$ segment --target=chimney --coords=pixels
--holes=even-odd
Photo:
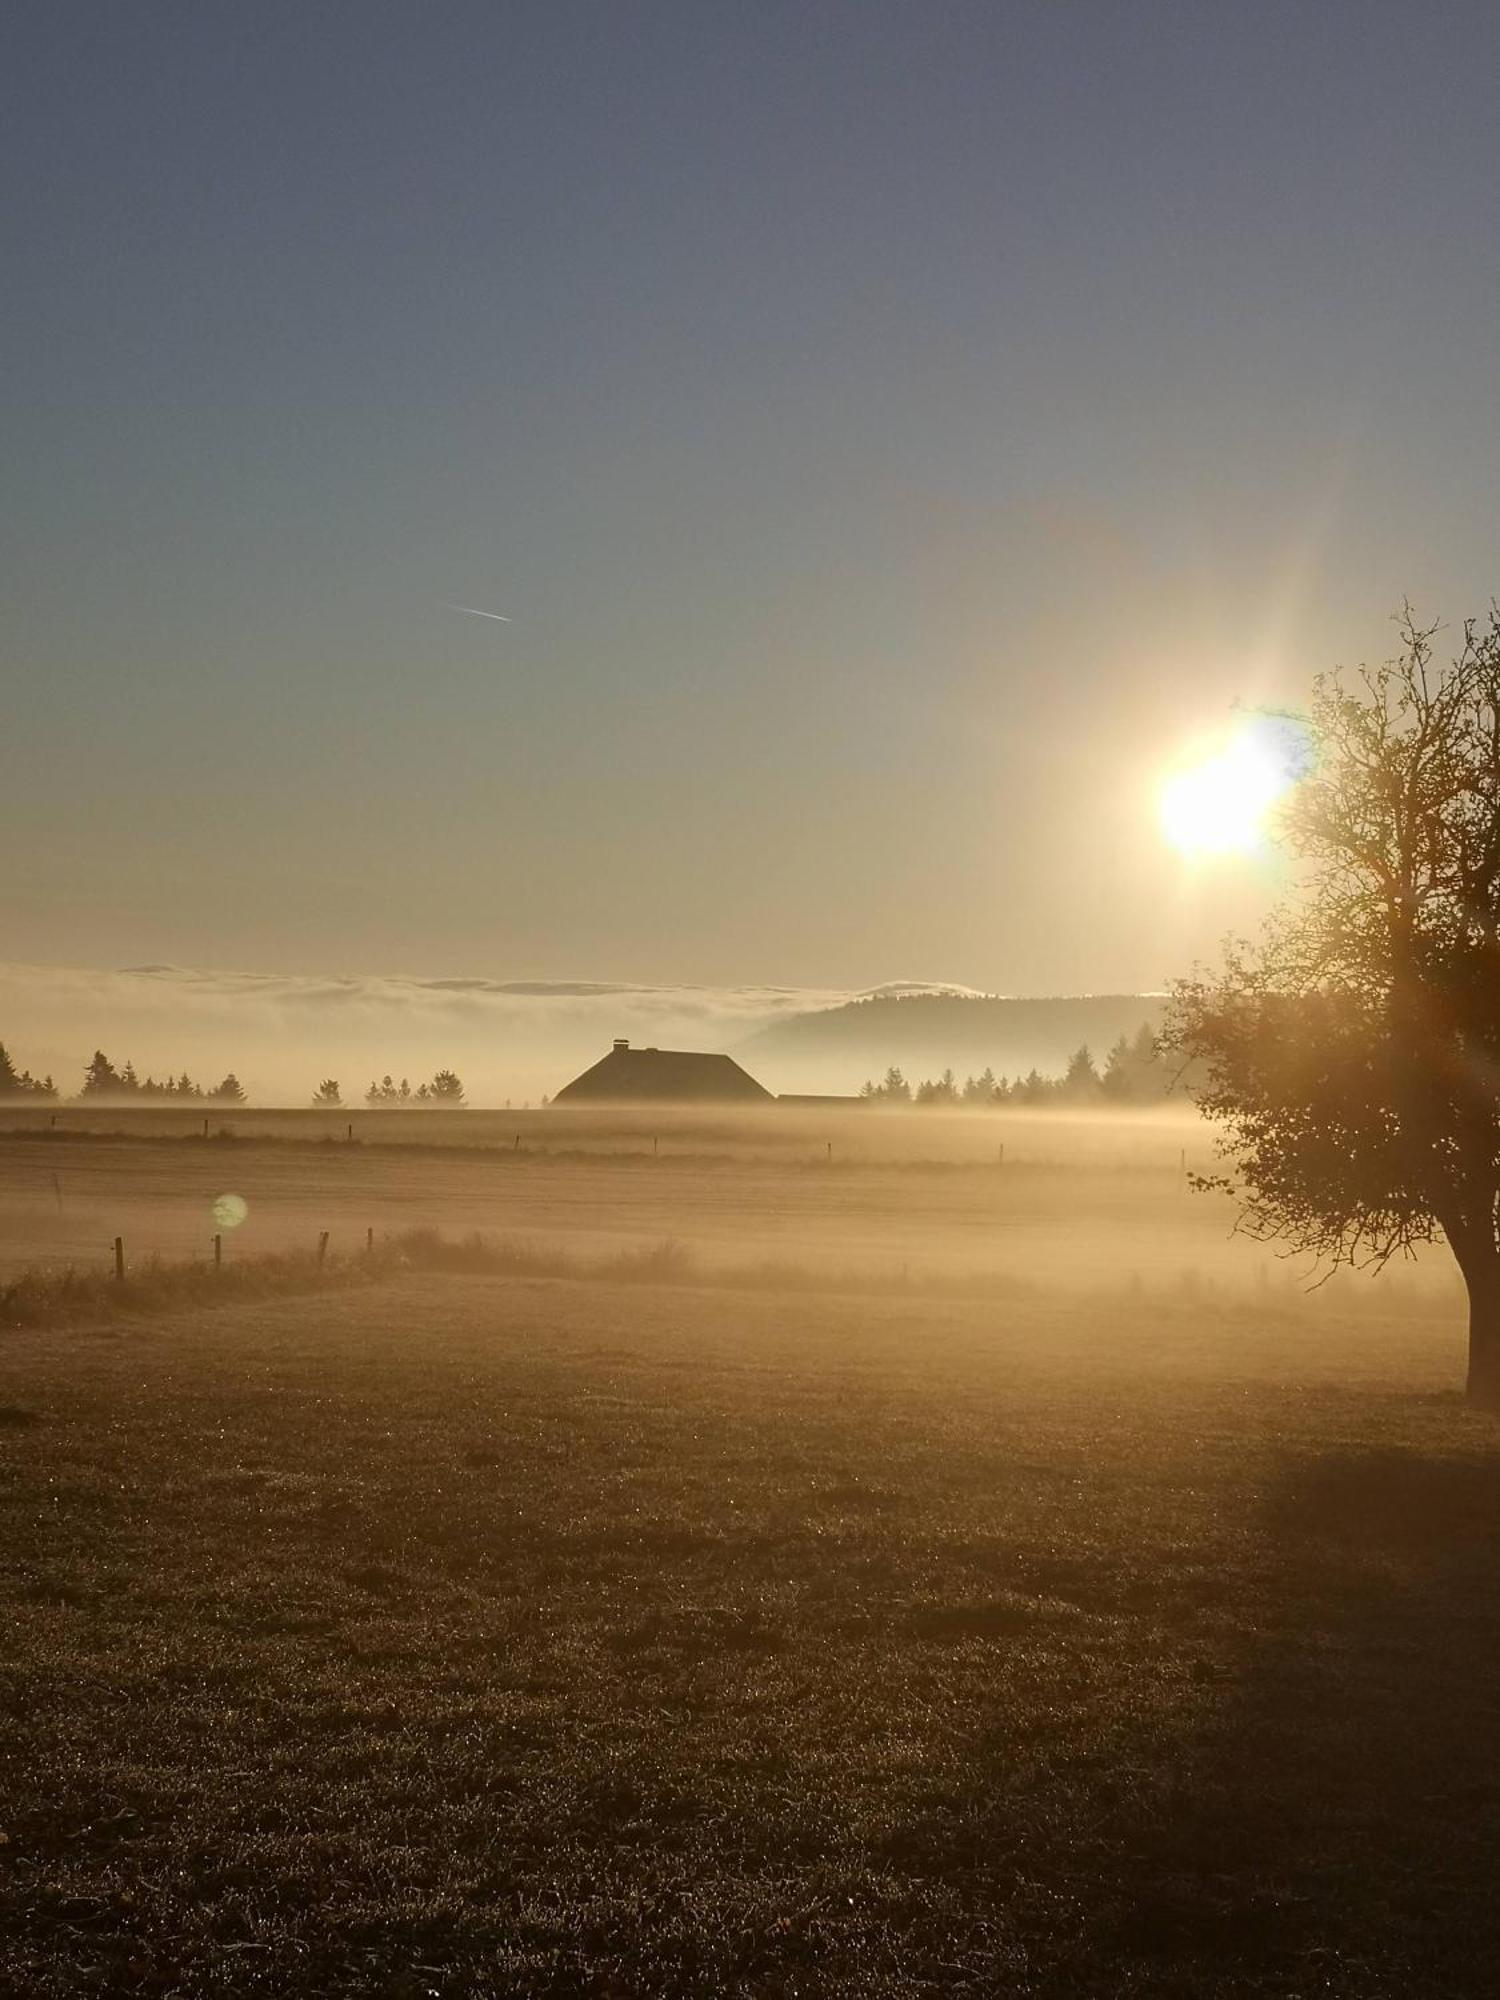
[[[627,1038],[616,1038],[613,1042],[613,1048],[615,1052],[628,1051],[629,1047],[629,1042]]]

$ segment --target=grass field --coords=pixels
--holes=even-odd
[[[225,1235],[228,1256],[307,1248],[327,1229],[337,1252],[416,1226],[475,1232],[590,1258],[672,1241],[707,1268],[777,1265],[876,1289],[969,1278],[985,1284],[1175,1294],[1208,1288],[1297,1293],[1305,1279],[1265,1250],[1232,1236],[1233,1207],[1188,1193],[1182,1167],[1208,1169],[1214,1156],[1203,1126],[1181,1114],[1075,1118],[1062,1114],[769,1110],[727,1116],[668,1112],[372,1114],[344,1141],[348,1121],[310,1112],[259,1113],[230,1121],[233,1137],[201,1139],[201,1118],[174,1112],[61,1112],[14,1119],[0,1134],[0,1275],[33,1265],[103,1267],[119,1234],[131,1258],[208,1256],[218,1196],[236,1193],[248,1206],[245,1225]],[[1401,1275],[1452,1296],[1452,1265],[1443,1256]]]
[[[765,1161],[722,1162],[480,1160],[558,1249],[671,1235],[697,1259],[678,1284],[400,1272],[362,1286],[0,1335],[4,1802],[0,1815],[0,1992],[59,1995],[1473,1995],[1500,1982],[1500,1911],[1491,1886],[1500,1815],[1500,1473],[1493,1426],[1461,1406],[1462,1319],[1440,1281],[1300,1294],[1205,1258],[1255,1255],[1144,1166],[1086,1151],[1017,1175],[971,1163]],[[237,1179],[261,1169],[319,1207],[388,1160],[393,1215],[471,1224],[448,1162],[267,1143],[233,1154]],[[168,1143],[74,1141],[102,1204],[170,1202]],[[982,1241],[1017,1282],[966,1297],[921,1284]],[[768,1242],[825,1282],[725,1282],[730,1265]],[[882,1281],[901,1251],[922,1267],[905,1290]],[[1129,1242],[1157,1288],[1109,1262]],[[0,1146],[0,1175],[18,1174],[29,1140]],[[611,1189],[632,1216],[609,1231]]]

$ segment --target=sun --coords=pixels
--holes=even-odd
[[[1299,775],[1296,758],[1279,732],[1251,722],[1241,725],[1219,751],[1177,770],[1165,781],[1160,794],[1160,822],[1168,842],[1187,858],[1200,859],[1253,854],[1266,843],[1268,817]]]

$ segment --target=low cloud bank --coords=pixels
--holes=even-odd
[[[551,1093],[606,1050],[614,1035],[669,1046],[729,1050],[773,1022],[857,997],[845,991],[772,987],[655,986],[623,982],[329,977],[228,972],[159,965],[108,971],[0,963],[0,1038],[19,1067],[54,1076],[64,1095],[75,1094],[94,1049],[157,1076],[186,1070],[200,1083],[212,1084],[233,1069],[256,1104],[304,1104],[324,1077],[338,1078],[346,1102],[358,1103],[371,1080],[388,1072],[416,1083],[444,1066],[457,1069],[476,1105],[532,1102]]]

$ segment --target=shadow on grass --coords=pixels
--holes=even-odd
[[[1500,1839],[1500,1456],[1427,1457],[1410,1451],[1346,1451],[1290,1462],[1266,1507],[1263,1567],[1235,1614],[1254,1634],[1237,1659],[1188,1661],[1209,1685],[1200,1725],[1126,1776],[1128,1796],[1095,1795],[1099,1847],[1069,1855],[1070,1889],[1092,1873],[1098,1896],[1069,1971],[1108,1967],[1120,1990],[1183,1993],[1475,1994],[1500,1990],[1500,1905],[1493,1888]]]

